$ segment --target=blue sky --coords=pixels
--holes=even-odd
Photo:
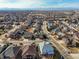
[[[26,8],[79,8],[79,0],[0,0],[0,8],[23,8],[21,9]]]

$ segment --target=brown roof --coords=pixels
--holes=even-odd
[[[36,53],[36,46],[34,45],[26,46],[28,45],[24,46],[22,50],[23,52],[22,51],[22,56],[31,55],[36,55],[37,51]]]

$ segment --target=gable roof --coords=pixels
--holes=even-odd
[[[16,56],[19,51],[20,47],[19,46],[15,46],[11,45],[6,51],[4,51],[3,55],[6,57],[16,57]]]
[[[22,56],[31,55],[36,55],[37,51],[36,53],[36,46],[34,45],[27,46],[27,45],[23,47],[25,48],[21,51],[23,51]]]
[[[50,43],[48,42],[43,42],[39,44],[39,46],[41,54],[46,54],[51,55],[49,54],[54,54],[54,49]]]

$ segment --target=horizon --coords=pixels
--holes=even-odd
[[[79,10],[79,8],[22,8],[24,9],[20,8],[0,8],[0,11],[12,11],[10,10],[15,11],[26,11],[30,10],[28,11],[33,10],[46,11],[56,11],[54,10],[60,11],[73,10]]]
[[[0,10],[3,9],[23,9],[21,10],[28,9],[42,9],[46,8],[44,9],[48,8],[46,9],[50,8],[55,9],[55,8],[59,8],[60,9],[61,8],[62,9],[66,8],[65,9],[67,8],[72,9],[79,9],[78,4],[79,6],[79,1],[77,0],[0,0]]]

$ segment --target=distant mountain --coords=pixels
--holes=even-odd
[[[0,8],[0,11],[5,11],[9,10],[7,11],[12,10],[51,10],[49,11],[56,10],[79,10],[79,8],[22,8],[24,9],[20,8]]]

